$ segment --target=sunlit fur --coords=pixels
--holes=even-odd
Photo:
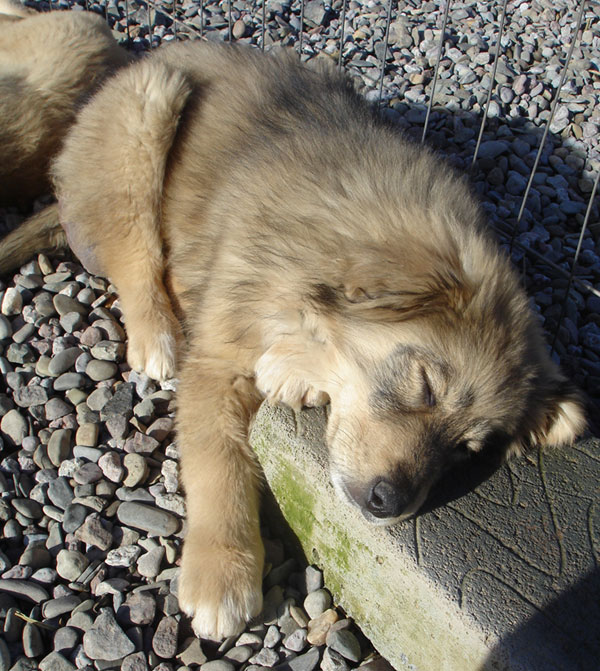
[[[301,67],[291,55],[268,57],[256,51],[194,43],[167,47],[114,77],[81,113],[53,169],[61,219],[74,249],[86,264],[110,277],[117,287],[129,336],[129,362],[154,375],[171,373],[173,342],[180,342],[178,433],[188,512],[188,533],[183,553],[179,598],[199,634],[218,638],[241,631],[246,620],[260,610],[263,552],[258,523],[258,470],[247,440],[248,425],[263,396],[294,407],[332,402],[328,430],[332,481],[341,497],[359,508],[370,522],[388,524],[417,511],[435,481],[456,456],[494,445],[517,452],[531,445],[570,444],[585,425],[580,400],[548,356],[533,312],[513,270],[490,236],[465,183],[426,149],[409,144],[377,118],[334,68],[317,72]],[[404,502],[394,515],[374,515],[366,503],[372,484],[382,477],[393,483]]]
[[[49,162],[60,148],[62,141],[74,119],[77,108],[104,78],[131,60],[125,51],[118,46],[103,18],[93,13],[81,12],[54,12],[39,14],[15,1],[0,0],[0,205],[23,203],[50,190],[48,175]]]

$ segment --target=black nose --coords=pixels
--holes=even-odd
[[[368,493],[366,503],[366,507],[370,513],[379,518],[391,518],[400,516],[410,502],[410,497],[406,491],[384,479],[380,479],[375,481]]]

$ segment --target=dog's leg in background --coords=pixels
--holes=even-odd
[[[184,76],[162,65],[142,62],[123,71],[110,80],[81,112],[53,169],[62,223],[67,233],[70,246],[85,264],[87,258],[92,260],[91,272],[108,276],[117,288],[128,334],[128,362],[134,370],[143,370],[156,380],[174,376],[179,326],[164,284],[165,263],[161,225],[161,204],[166,162],[190,88]]]
[[[184,545],[178,597],[183,610],[193,618],[192,624],[197,636],[218,639],[241,632],[247,621],[260,612],[262,605],[262,573],[264,554],[259,527],[259,472],[254,455],[248,444],[248,425],[261,400],[251,379],[243,376],[231,363],[206,357],[194,349],[183,364],[178,395],[178,442],[181,452],[182,476],[186,497],[188,529]]]

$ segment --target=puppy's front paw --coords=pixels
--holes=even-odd
[[[183,611],[192,618],[192,627],[198,637],[217,641],[242,632],[247,622],[260,613],[262,608],[262,577],[263,555],[262,544],[259,540],[258,548],[242,550],[218,546],[207,547],[193,538],[187,539],[184,545],[181,573],[178,589],[178,600]]]
[[[128,341],[127,360],[132,369],[139,372],[143,371],[151,378],[157,380],[164,380],[174,377],[176,370],[177,335],[177,327],[164,320],[156,330],[152,325],[128,327]]]
[[[282,403],[297,411],[304,406],[314,407],[324,405],[329,401],[328,395],[311,386],[299,370],[294,367],[293,357],[279,358],[268,351],[258,359],[255,369],[255,383],[258,390],[271,402],[277,404]]]

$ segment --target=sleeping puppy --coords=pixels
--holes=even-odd
[[[12,0],[0,0],[0,205],[24,203],[50,190],[48,171],[50,161],[57,153],[68,129],[74,120],[77,106],[98,86],[102,79],[130,60],[126,52],[118,46],[104,20],[96,14],[80,12],[56,12],[39,14]]]
[[[478,207],[464,183],[425,148],[412,146],[376,117],[343,76],[333,69],[316,72],[300,65],[291,55],[267,56],[253,50],[194,42],[169,46],[113,77],[80,113],[53,168],[60,218],[71,246],[90,271],[108,276],[118,289],[129,338],[128,363],[156,378],[179,375],[177,426],[188,515],[178,597],[199,635],[217,639],[237,633],[261,609],[263,548],[259,532],[259,470],[247,440],[249,423],[263,398],[295,408],[331,402],[328,436],[332,480],[339,495],[374,524],[391,524],[416,512],[439,475],[459,456],[481,450],[493,442],[514,453],[530,445],[569,445],[584,426],[582,405],[576,393],[548,357],[539,326],[510,263],[490,237]]]

